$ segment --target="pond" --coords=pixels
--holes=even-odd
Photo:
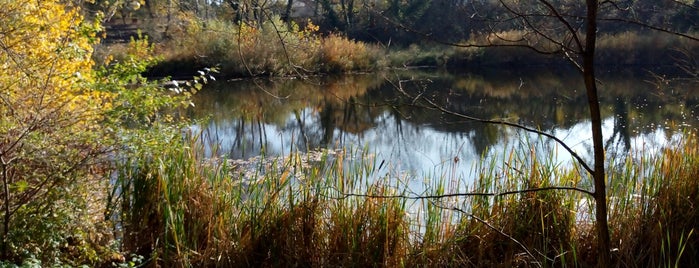
[[[233,159],[249,159],[263,154],[269,157],[280,156],[298,151],[304,152],[321,148],[354,150],[372,156],[384,174],[409,174],[416,177],[448,177],[471,180],[482,163],[507,156],[511,152],[535,152],[558,164],[569,165],[572,161],[570,155],[553,141],[513,127],[475,122],[461,117],[448,115],[423,100],[430,100],[449,110],[473,117],[513,122],[555,135],[585,159],[591,159],[591,139],[586,96],[582,79],[576,71],[563,68],[524,68],[515,70],[491,70],[451,71],[431,69],[425,70],[400,70],[377,73],[301,79],[244,80],[219,82],[209,85],[196,95],[190,117],[197,119],[209,119],[194,127],[202,131],[207,146],[217,146],[217,153]],[[699,100],[696,86],[664,80],[648,71],[603,71],[599,80],[605,141],[608,158],[626,157],[634,152],[652,154],[669,145],[685,131],[699,126]]]

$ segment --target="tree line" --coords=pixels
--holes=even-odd
[[[512,12],[514,2],[501,0],[429,0],[288,0],[284,1],[236,0],[129,0],[109,1],[82,2],[89,14],[99,14],[106,21],[117,21],[124,18],[163,19],[163,23],[175,23],[174,14],[183,14],[202,20],[216,19],[259,26],[264,20],[277,16],[288,22],[295,21],[302,23],[310,19],[325,32],[342,33],[355,40],[403,45],[417,43],[426,39],[455,43],[467,40],[478,34],[519,29],[520,25]],[[696,31],[699,24],[699,0],[620,0],[616,1],[604,1],[600,4],[599,33],[617,33],[634,30],[645,31],[648,25],[655,25],[666,31],[681,33]],[[573,0],[547,1],[565,17],[576,18],[581,24],[585,17],[584,7]],[[516,2],[517,6],[538,8],[536,0]],[[544,25],[552,30],[561,29],[559,24]],[[546,20],[547,16],[540,16],[540,20]]]

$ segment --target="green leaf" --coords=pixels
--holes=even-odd
[[[27,182],[23,180],[21,181],[19,181],[13,184],[12,185],[11,187],[15,189],[17,192],[21,193],[25,191],[29,186],[28,182]]]

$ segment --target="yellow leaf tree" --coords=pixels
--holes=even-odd
[[[77,8],[68,2],[53,1],[0,0],[0,187],[0,253],[3,260],[33,257],[52,257],[49,253],[62,238],[57,235],[65,225],[55,224],[68,217],[74,217],[84,201],[86,180],[93,178],[99,163],[105,154],[104,133],[98,123],[101,119],[101,111],[109,107],[110,94],[95,90],[91,85],[93,77],[92,45],[96,39],[95,34],[100,25],[84,21]],[[27,256],[41,252],[41,256]]]

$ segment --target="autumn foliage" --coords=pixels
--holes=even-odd
[[[98,13],[94,21],[86,19],[80,7],[69,2],[53,1],[18,1],[0,0],[0,266],[20,264],[24,266],[93,266],[112,262],[121,263],[125,258],[119,254],[112,219],[119,195],[109,182],[117,161],[135,152],[157,152],[156,146],[169,143],[170,138],[179,137],[179,129],[172,124],[178,117],[174,110],[189,104],[188,97],[210,78],[210,68],[200,77],[193,77],[193,83],[170,89],[163,88],[166,81],[145,79],[141,74],[157,60],[151,54],[153,48],[146,38],[134,40],[127,46],[126,54],[118,58],[108,56],[96,65],[92,48],[99,40],[97,32],[102,31]]]
[[[0,5],[0,175],[2,190],[0,194],[0,253],[3,259],[20,259],[33,258],[46,259],[57,258],[60,247],[77,246],[66,244],[65,233],[75,233],[76,224],[64,224],[86,215],[82,206],[90,196],[85,183],[75,183],[94,179],[106,150],[104,129],[98,124],[102,119],[102,114],[110,105],[110,93],[102,92],[91,86],[93,82],[92,44],[96,41],[97,24],[84,21],[77,7],[66,6],[56,1],[17,1],[1,0]]]

